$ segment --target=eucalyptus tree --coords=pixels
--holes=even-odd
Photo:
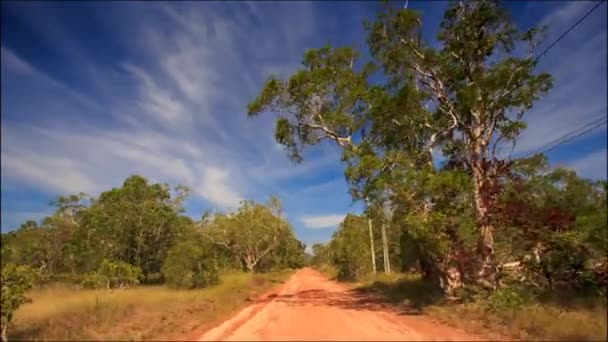
[[[514,142],[525,126],[522,117],[538,98],[551,88],[551,77],[545,73],[535,73],[536,60],[533,54],[540,29],[534,28],[521,32],[511,22],[507,14],[496,2],[488,1],[465,2],[451,3],[446,12],[437,37],[442,46],[435,48],[421,39],[422,22],[419,15],[411,11],[389,10],[370,26],[369,44],[374,56],[381,64],[390,82],[409,81],[430,101],[428,119],[424,124],[435,131],[431,137],[431,146],[439,143],[447,156],[461,161],[470,173],[473,181],[473,199],[476,221],[479,232],[478,252],[479,260],[478,278],[491,287],[495,285],[496,271],[494,260],[492,213],[498,191],[498,181],[509,165],[503,161],[498,152],[502,142]],[[529,47],[526,55],[517,52],[522,43]]]
[[[394,9],[389,6],[373,23],[367,23],[368,42],[374,61],[381,66],[386,82],[380,85],[370,85],[369,76],[376,69],[374,63],[363,63],[354,49],[326,47],[305,52],[302,67],[287,80],[269,79],[258,97],[247,106],[250,117],[269,110],[277,115],[275,139],[287,147],[290,155],[296,161],[301,161],[301,148],[329,140],[344,148],[343,160],[358,159],[365,164],[372,179],[380,179],[397,169],[424,168],[419,164],[425,161],[432,171],[434,149],[440,148],[449,161],[466,169],[472,180],[472,202],[478,236],[475,280],[491,288],[496,287],[497,273],[494,257],[494,228],[492,220],[501,175],[508,170],[509,163],[502,159],[500,148],[507,143],[513,143],[524,128],[523,116],[536,100],[551,88],[552,82],[548,74],[535,72],[537,61],[533,54],[541,30],[534,28],[524,31],[518,30],[511,22],[506,12],[494,1],[462,1],[449,3],[438,33],[439,47],[423,40],[421,15],[413,10]],[[527,48],[527,53],[521,53],[521,47]],[[367,183],[370,177],[359,177]],[[373,139],[365,138],[371,131]]]
[[[251,201],[243,201],[237,211],[222,215],[215,215],[210,228],[205,232],[208,239],[215,244],[224,248],[241,260],[245,268],[251,272],[256,271],[260,262],[271,256],[273,252],[279,250],[282,244],[286,247],[294,246],[298,243],[292,243],[291,239],[295,240],[290,225],[282,216],[281,204],[277,198],[271,197],[267,205],[262,204]],[[300,252],[300,248],[287,248],[290,253]]]
[[[164,259],[178,234],[182,222],[178,214],[180,210],[180,202],[184,198],[179,196],[172,198],[168,185],[155,183],[151,184],[143,177],[135,175],[126,179],[121,187],[104,192],[83,212],[80,224],[74,236],[77,240],[81,250],[86,253],[86,258],[98,263],[105,257],[112,260],[121,261],[140,267],[146,276],[152,273],[159,273]],[[176,192],[181,193],[184,187],[179,187]]]

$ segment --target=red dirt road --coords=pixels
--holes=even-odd
[[[403,313],[381,304],[369,296],[356,293],[337,283],[329,280],[320,273],[312,269],[307,268],[298,271],[286,282],[263,300],[244,309],[235,316],[219,326],[208,331],[200,337],[199,341],[217,341],[318,340],[372,340],[377,341],[396,340],[400,341],[409,340],[421,341],[426,340],[479,340],[479,338],[467,334],[460,330],[441,325],[424,316]]]

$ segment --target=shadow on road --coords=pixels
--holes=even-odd
[[[409,298],[403,295],[413,295],[412,289],[407,289],[413,285],[398,282],[394,283],[389,283],[377,282],[369,286],[350,290],[338,292],[322,290],[307,290],[298,292],[293,294],[273,296],[271,299],[291,305],[315,305],[334,306],[351,310],[365,310],[391,312],[402,315],[418,315],[422,313],[422,307],[433,303],[440,298],[433,299],[428,294],[430,289],[427,288],[422,291],[428,293],[426,295],[412,296]]]

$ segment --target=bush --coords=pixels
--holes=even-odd
[[[525,304],[530,302],[531,297],[524,289],[513,286],[511,287],[506,287],[496,290],[488,297],[487,304],[487,309],[491,312],[496,313],[506,311],[512,312],[523,308]]]
[[[219,283],[219,272],[213,256],[205,249],[205,245],[192,241],[185,241],[176,244],[169,252],[162,267],[162,272],[168,285],[179,288],[199,288],[208,286]]]
[[[103,260],[98,270],[94,272],[84,275],[80,284],[82,288],[105,288],[109,289],[122,288],[134,286],[139,284],[140,280],[143,276],[140,268],[120,261],[114,262],[107,260]]]
[[[154,273],[150,273],[145,276],[145,283],[148,284],[159,284],[163,283],[164,279],[162,273],[156,272]]]
[[[2,332],[2,339],[6,341],[6,331],[12,319],[14,313],[21,305],[30,301],[25,295],[28,290],[32,287],[32,282],[34,275],[33,270],[27,266],[18,266],[14,264],[7,264],[2,267],[1,277],[1,300],[0,321]]]
[[[95,272],[90,272],[92,273],[85,274],[82,278],[80,284],[82,288],[90,289],[94,289],[101,288],[107,285],[107,280],[106,278],[101,276],[97,273]]]
[[[131,265],[127,263],[119,261],[114,262],[104,259],[99,268],[98,273],[101,276],[106,278],[108,288],[120,288],[138,285],[143,277],[142,271],[139,267]]]

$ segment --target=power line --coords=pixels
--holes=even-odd
[[[570,135],[579,133],[579,132],[584,130],[589,127],[594,125],[606,119],[605,117],[601,117],[586,124],[574,130],[569,132],[565,135],[551,141],[542,146],[539,150],[541,150],[549,147],[556,143],[558,143],[562,140],[567,139]]]
[[[608,120],[608,119],[604,118],[604,119],[597,120],[589,123],[575,130],[570,132],[563,136],[559,138],[554,140],[547,144],[536,153],[544,153],[552,150],[561,145],[565,143],[573,140],[581,136],[586,134],[595,129],[605,124]]]
[[[588,133],[597,128],[607,123],[608,121],[606,118],[599,118],[588,123],[583,126],[576,129],[546,144],[537,152],[529,153],[522,158],[526,158],[537,153],[545,153],[550,151],[563,144],[573,140]],[[595,10],[603,3],[606,1],[601,0],[560,36],[551,44],[540,53],[534,60],[535,63],[543,56],[570,32],[590,15]]]
[[[534,61],[535,63],[549,50],[555,45],[562,39],[572,30],[579,24],[588,16],[598,7],[604,2],[604,0],[600,0],[595,6],[582,17],[573,25],[566,31],[555,41],[550,45],[541,53],[536,57]]]
[[[544,153],[548,152],[563,144],[573,140],[588,133],[597,128],[604,125],[608,122],[608,118],[602,118],[604,119],[595,120],[573,131],[572,131],[561,137],[552,141],[545,145],[546,147],[537,152],[530,153],[524,156],[523,158],[529,157],[535,154]],[[573,136],[572,134],[576,132],[579,132]],[[586,130],[585,127],[589,127]]]

